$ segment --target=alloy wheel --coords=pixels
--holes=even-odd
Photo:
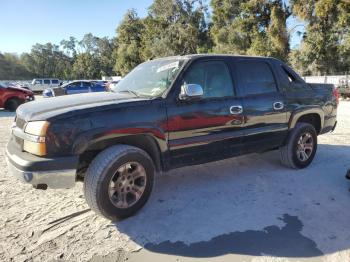
[[[140,163],[136,162],[128,162],[119,167],[116,172],[112,177],[109,184],[108,194],[110,199],[114,206],[118,208],[124,209],[129,208],[138,202],[145,190],[146,186],[146,172],[144,168]]]
[[[314,143],[312,135],[310,133],[306,132],[307,133],[303,133],[300,137],[297,144],[297,153],[296,151],[297,157],[298,159],[303,162],[307,161],[309,159],[313,152],[314,147]]]

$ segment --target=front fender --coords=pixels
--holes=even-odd
[[[100,145],[113,143],[113,140],[117,142],[123,140],[125,141],[126,137],[129,140],[136,140],[142,136],[151,138],[155,141],[161,152],[166,152],[167,148],[166,135],[162,129],[155,127],[130,127],[126,128],[118,128],[111,130],[100,129],[96,129],[85,132],[81,134],[75,139],[72,150],[73,150],[73,154],[81,154],[87,150],[98,147]]]

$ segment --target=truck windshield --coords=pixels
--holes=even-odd
[[[157,97],[164,93],[170,86],[176,77],[180,69],[184,63],[186,59],[166,59],[162,60],[158,60],[150,61],[143,63],[139,65],[123,78],[115,87],[111,87],[113,92],[127,92],[136,96]]]

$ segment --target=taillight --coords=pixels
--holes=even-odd
[[[335,97],[337,106],[339,105],[339,98],[340,96],[339,91],[337,87],[334,87],[333,90],[333,97]]]

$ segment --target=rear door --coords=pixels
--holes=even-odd
[[[235,66],[238,80],[239,93],[243,99],[244,131],[244,137],[243,141],[246,153],[268,150],[279,146],[283,143],[288,131],[288,126],[284,94],[283,90],[279,90],[278,83],[271,64],[265,59],[240,58],[236,60]]]
[[[94,85],[90,82],[82,82],[82,87],[81,85],[80,93],[86,93],[91,92],[91,87]]]
[[[91,92],[101,92],[106,91],[105,87],[101,85],[103,84],[100,82],[96,82],[98,83],[92,83],[91,86]]]
[[[170,153],[170,162],[172,167],[175,167],[202,163],[231,156],[241,152],[242,127],[243,117],[240,112],[242,105],[241,100],[237,98],[234,89],[234,84],[229,64],[225,59],[217,59],[213,60],[202,60],[194,62],[186,71],[180,85],[177,88],[176,96],[174,100],[167,103],[168,122],[168,141]],[[178,98],[182,84],[198,84],[202,86],[204,94],[201,100],[181,101]]]
[[[71,94],[76,94],[81,93],[82,83],[83,82],[78,81],[77,82],[73,82],[69,84],[66,88],[66,94],[70,95]]]
[[[52,79],[51,82],[51,87],[58,87],[59,85],[59,80],[57,79]]]
[[[49,79],[44,79],[43,82],[44,90],[46,88],[50,88],[51,86],[51,80]]]

